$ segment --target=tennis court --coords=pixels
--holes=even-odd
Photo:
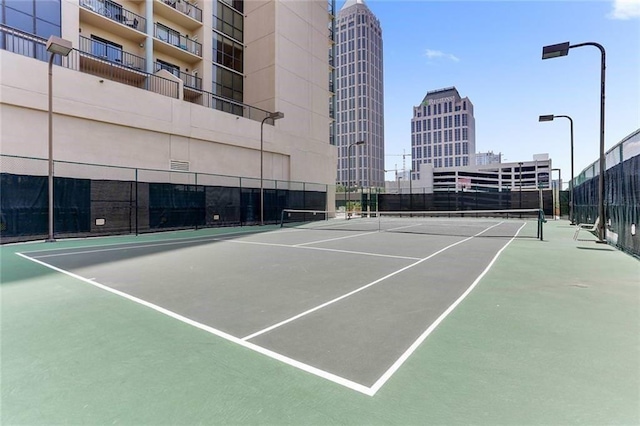
[[[542,369],[562,369],[569,360],[542,367],[568,349],[563,339],[572,334],[577,347],[605,344],[615,329],[616,345],[625,352],[598,383],[611,383],[612,404],[621,420],[639,419],[637,396],[640,373],[620,375],[625,366],[632,369],[637,351],[639,325],[619,322],[623,313],[639,313],[636,277],[640,271],[637,260],[606,246],[595,246],[592,241],[565,242],[574,229],[551,223],[551,236],[540,242],[536,219],[510,218],[438,218],[438,224],[422,228],[421,217],[398,218],[382,232],[379,218],[341,219],[332,227],[329,220],[312,220],[294,228],[265,227],[204,230],[121,238],[105,238],[3,247],[3,334],[10,336],[3,344],[3,418],[9,423],[65,422],[102,423],[111,418],[124,423],[376,423],[415,424],[430,419],[448,423],[505,420],[535,423],[557,419],[572,422],[586,414],[565,412],[552,399],[570,385],[559,379],[557,390],[547,382],[538,399],[555,407],[545,414],[498,405],[500,414],[471,410],[477,402],[468,401],[463,414],[450,416],[445,398],[490,397],[482,394],[490,388],[514,403],[522,398],[517,383],[534,389]],[[578,368],[585,378],[572,377],[574,386],[602,374],[601,365],[614,359],[597,352],[592,360],[583,353]],[[104,385],[111,391],[107,401],[128,399],[116,389],[139,389],[126,405],[107,416],[109,402],[98,403]],[[605,256],[617,267],[594,281],[588,267]],[[591,315],[606,307],[613,308],[595,329],[588,314],[580,311],[597,299],[605,305],[589,307]],[[549,260],[564,256],[563,250],[576,257],[570,273]],[[34,396],[44,410],[39,414],[18,407]],[[584,410],[596,387],[591,385],[579,390]],[[585,340],[584,327],[590,327],[603,341]],[[75,365],[89,377],[102,377],[103,385],[73,373]],[[73,411],[72,394],[89,405]],[[159,405],[175,407],[163,420]],[[378,401],[389,410],[374,409],[367,399]],[[599,419],[611,420],[612,411],[606,408]],[[108,380],[102,372],[105,365],[116,380]],[[68,388],[78,382],[89,394]],[[40,341],[45,328],[56,333]],[[467,358],[481,357],[475,369]],[[89,354],[96,359],[92,369],[86,362]],[[70,376],[58,377],[57,370],[72,372]],[[454,390],[462,381],[472,388]],[[152,409],[136,407],[143,399]],[[153,403],[146,400],[145,393],[154,395]],[[409,400],[421,404],[409,409]]]

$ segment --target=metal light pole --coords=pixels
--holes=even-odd
[[[56,36],[50,36],[46,44],[46,49],[49,53],[48,70],[48,235],[47,242],[54,242],[54,191],[53,160],[53,95],[52,91],[53,85],[53,62],[56,54],[67,57],[72,49],[72,43],[69,41]]]
[[[550,173],[553,173],[553,171],[558,171],[558,185],[556,190],[551,193],[555,195],[554,196],[553,204],[554,214],[554,220],[555,218],[555,212],[556,200],[558,204],[558,219],[560,216],[560,197],[561,181],[562,183],[561,176],[561,169],[559,168],[552,168]],[[551,182],[553,182],[552,175],[550,178]],[[555,193],[557,193],[557,195],[554,194]]]
[[[352,179],[351,181],[351,148],[354,146],[358,145],[362,145],[366,142],[364,141],[358,141],[348,145],[347,153],[348,157],[348,189],[349,189],[348,193],[346,211],[346,216],[347,220],[350,217],[348,212],[349,206],[351,202],[351,198],[350,193]]]
[[[522,209],[522,170],[523,162],[520,162],[518,163],[519,167],[519,208]]]
[[[599,175],[598,190],[599,194],[598,215],[600,219],[598,225],[598,243],[606,243],[606,239],[605,230],[606,222],[604,202],[605,196],[604,184],[605,162],[605,85],[606,63],[606,53],[603,46],[594,42],[589,42],[572,45],[568,42],[543,47],[542,60],[568,55],[569,49],[586,46],[593,46],[599,49],[601,53],[601,82],[600,105],[600,132]]]
[[[268,114],[261,122],[260,143],[260,225],[263,226],[264,224],[264,199],[263,176],[263,152],[264,154],[263,145],[263,127],[266,120],[270,119],[274,121],[283,118],[284,114],[281,112],[273,112]]]
[[[571,155],[571,178],[569,184],[570,195],[569,206],[569,217],[571,225],[575,225],[574,214],[574,206],[573,208],[574,200],[573,182],[574,178],[574,140],[573,121],[571,117],[566,115],[539,115],[539,122],[552,121],[556,118],[567,118],[570,122],[570,137],[571,149],[570,147]]]

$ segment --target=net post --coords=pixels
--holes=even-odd
[[[280,228],[282,228],[284,225],[284,217],[286,209],[283,209],[281,212],[280,224]]]
[[[543,242],[543,225],[546,221],[544,217],[544,213],[543,209],[539,209],[538,214],[538,236],[541,242],[542,240]]]

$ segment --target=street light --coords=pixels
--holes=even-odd
[[[523,162],[520,162],[518,163],[519,167],[519,208],[522,209],[522,170]]]
[[[263,127],[266,120],[270,119],[274,121],[279,119],[284,118],[284,114],[278,111],[277,112],[267,113],[267,116],[261,121],[260,144],[260,225],[263,226],[264,224],[264,199],[263,176],[263,152],[264,154],[263,145]]]
[[[570,122],[570,131],[571,153],[571,178],[569,184],[570,195],[569,206],[570,210],[569,212],[570,224],[575,225],[574,215],[573,210],[574,196],[573,192],[574,166],[574,142],[573,121],[571,117],[566,115],[539,115],[539,122],[553,121],[555,117],[556,118],[567,118]]]
[[[349,189],[351,186],[351,153],[351,149],[353,146],[366,144],[364,143],[366,142],[362,140],[360,141],[354,142],[348,145],[347,153],[348,155],[348,183]],[[347,195],[348,195],[347,201],[346,216],[348,218],[350,217],[348,213],[349,205],[351,202],[350,190]]]
[[[46,49],[50,54],[48,64],[48,235],[47,242],[54,242],[54,195],[53,191],[54,186],[53,171],[53,110],[52,105],[53,96],[52,92],[53,82],[53,75],[52,71],[53,67],[53,61],[56,54],[66,57],[72,49],[72,43],[69,41],[56,36],[50,36],[46,44]]]
[[[543,47],[542,60],[568,55],[569,49],[585,46],[593,46],[599,49],[601,53],[601,73],[600,116],[600,137],[599,170],[599,178],[598,191],[599,195],[598,214],[600,219],[598,223],[598,243],[606,243],[605,226],[606,223],[604,201],[605,197],[604,183],[605,163],[605,153],[604,149],[605,141],[605,82],[606,60],[606,55],[604,47],[597,43],[589,42],[572,45],[568,42],[557,44]]]

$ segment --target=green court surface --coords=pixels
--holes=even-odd
[[[228,228],[133,236],[8,245],[1,247],[0,328],[1,425],[96,424],[154,425],[233,424],[369,424],[421,425],[428,424],[589,425],[640,424],[640,261],[610,246],[597,244],[587,232],[574,242],[574,228],[565,221],[549,221],[545,226],[545,240],[514,239],[499,254],[483,276],[473,271],[469,276],[455,272],[476,261],[489,267],[485,252],[505,245],[485,237],[477,256],[462,252],[437,265],[466,280],[482,277],[472,289],[417,347],[379,389],[369,395],[329,380],[225,338],[94,285],[92,280],[103,279],[140,281],[145,285],[134,290],[164,303],[160,290],[147,289],[143,274],[160,274],[160,245],[180,238],[209,237],[230,232]],[[15,253],[118,247],[133,243],[155,245],[156,249],[131,259],[121,254],[65,259],[64,271],[90,267],[95,276],[74,277],[30,260]],[[316,275],[336,264],[332,286],[341,291],[367,273],[349,263],[339,263],[317,251],[313,255],[330,266],[312,268],[298,257],[269,260],[269,275],[287,268],[304,268]],[[258,328],[253,322],[270,314],[252,305],[250,293],[243,303],[218,307],[223,316],[214,319],[242,338]],[[430,245],[446,244],[444,237],[410,236],[406,245],[390,238],[386,248],[409,259],[426,257]],[[290,250],[276,228],[264,227],[253,244],[266,244],[262,238],[277,238],[254,259],[254,274],[267,267],[265,256],[277,249]],[[292,333],[286,350],[305,349],[317,336],[318,342],[334,333],[316,326],[308,336]],[[377,253],[380,259],[366,264],[369,275],[383,274],[386,267],[399,268],[413,260],[387,259]],[[281,292],[283,303],[267,291],[258,298],[287,313],[292,292]],[[367,301],[343,317],[346,328],[367,312]],[[401,341],[393,336],[377,343],[379,351],[368,348],[366,352],[386,353]],[[409,277],[414,284],[438,271],[416,269]],[[252,306],[236,319],[224,323],[241,306]],[[318,346],[318,357],[333,352],[339,348]],[[135,260],[141,279],[124,268]],[[240,253],[255,254],[241,244],[228,244]],[[187,304],[200,306],[208,302],[185,296]],[[222,242],[209,243],[203,250],[221,250]],[[419,255],[409,253],[423,243],[425,252]],[[189,249],[175,249],[175,256],[185,256]],[[344,357],[361,355],[347,347]],[[398,320],[398,336],[406,330]],[[383,299],[388,306],[395,302],[387,296]],[[340,244],[356,244],[347,237]],[[178,279],[175,294],[183,290]],[[230,301],[232,292],[220,295]],[[180,308],[180,298],[170,301]]]

